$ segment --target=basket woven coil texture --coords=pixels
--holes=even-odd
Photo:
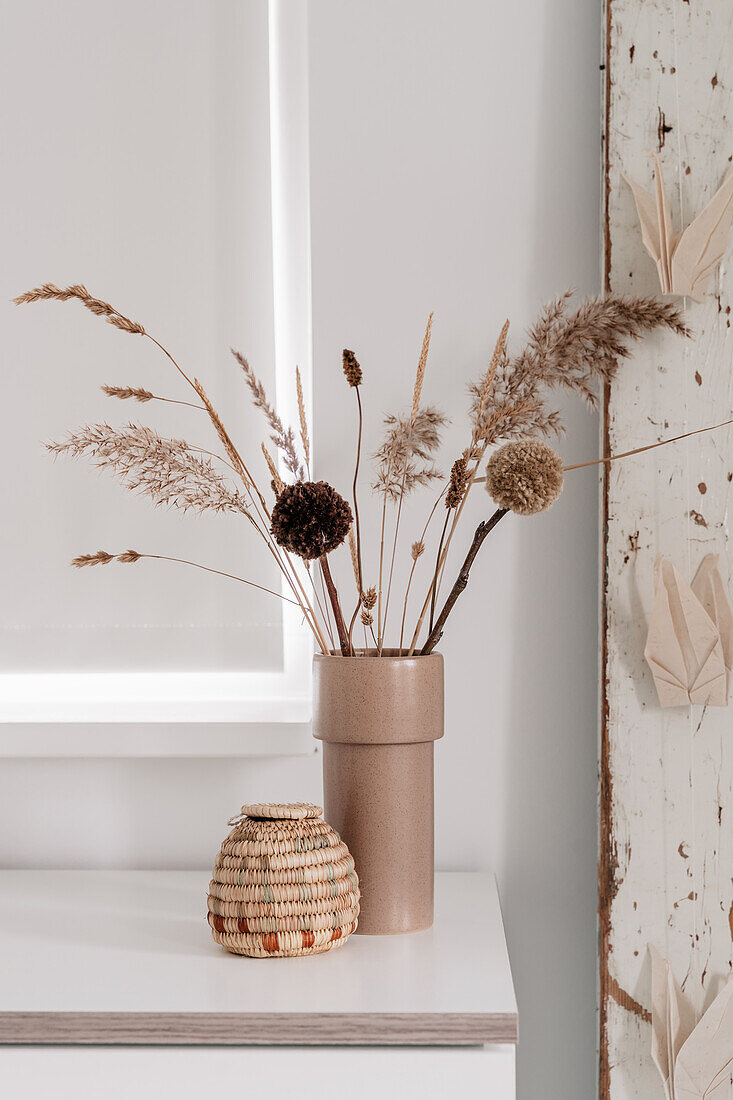
[[[240,815],[229,822],[234,827],[223,844],[215,865],[208,897],[208,920],[215,941],[231,952],[252,957],[300,956],[315,954],[342,945],[357,926],[360,893],[353,858],[337,833],[323,820],[321,807],[304,804],[252,804],[243,806]]]

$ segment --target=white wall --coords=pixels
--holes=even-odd
[[[479,0],[310,0],[315,410],[318,472],[347,490],[353,443],[352,398],[340,376],[340,350],[352,346],[364,366],[369,448],[378,438],[378,414],[407,405],[427,311],[437,313],[425,397],[446,407],[453,420],[445,466],[462,437],[466,382],[484,367],[500,324],[509,315],[515,342],[544,299],[572,284],[585,292],[598,290],[599,94],[599,12],[585,0],[528,0],[508,6]],[[566,493],[548,516],[523,521],[509,516],[486,545],[468,591],[452,617],[442,646],[447,668],[447,733],[437,748],[437,859],[442,868],[495,868],[499,877],[520,1010],[519,1093],[521,1100],[584,1100],[593,1095],[595,1038],[597,535],[596,477],[587,472],[570,475]],[[302,759],[245,761],[5,761],[0,768],[0,864],[7,866],[208,866],[226,830],[226,819],[244,800],[320,798],[319,758]],[[568,463],[594,456],[598,425],[575,404],[567,407],[568,435],[560,447]],[[366,525],[374,530],[375,513],[362,489]],[[470,518],[483,514],[479,497]]]

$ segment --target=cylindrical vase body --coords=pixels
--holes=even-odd
[[[443,735],[443,664],[441,655],[405,657],[386,651],[386,655],[348,658],[316,655],[314,669],[314,736],[323,742],[324,805],[327,818],[348,846],[355,862],[361,890],[360,934],[395,934],[429,928],[433,919],[434,836],[433,763],[434,741]]]

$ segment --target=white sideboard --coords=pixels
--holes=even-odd
[[[493,1100],[513,1099],[517,1012],[495,880],[485,873],[444,873],[436,875],[436,919],[430,931],[395,937],[353,936],[341,949],[300,959],[255,960],[230,955],[213,943],[205,918],[208,874],[200,872],[142,872],[0,871],[0,1043],[0,1076],[10,1094],[68,1100],[162,1097],[199,1098],[205,1090],[235,1094],[260,1086],[273,1098],[374,1097],[488,1096]]]

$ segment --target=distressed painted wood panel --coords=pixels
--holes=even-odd
[[[654,556],[664,553],[690,579],[706,552],[719,552],[724,577],[733,571],[729,526],[733,480],[733,431],[728,428],[611,465],[605,486],[604,691],[601,755],[601,860],[600,867],[601,1017],[600,1093],[603,1100],[662,1100],[663,1088],[650,1058],[650,942],[672,961],[676,976],[698,1012],[708,1005],[730,969],[733,892],[733,708],[660,709],[643,652],[653,593]],[[606,0],[606,283],[615,292],[658,293],[656,271],[642,244],[631,193],[621,177],[622,170],[650,188],[653,162],[644,153],[655,150],[661,157],[675,226],[692,219],[718,187],[733,155],[733,6],[729,0]],[[695,339],[687,342],[668,335],[648,341],[623,368],[606,402],[606,444],[612,454],[733,416],[732,266],[726,263],[711,281],[705,303],[682,302]]]

